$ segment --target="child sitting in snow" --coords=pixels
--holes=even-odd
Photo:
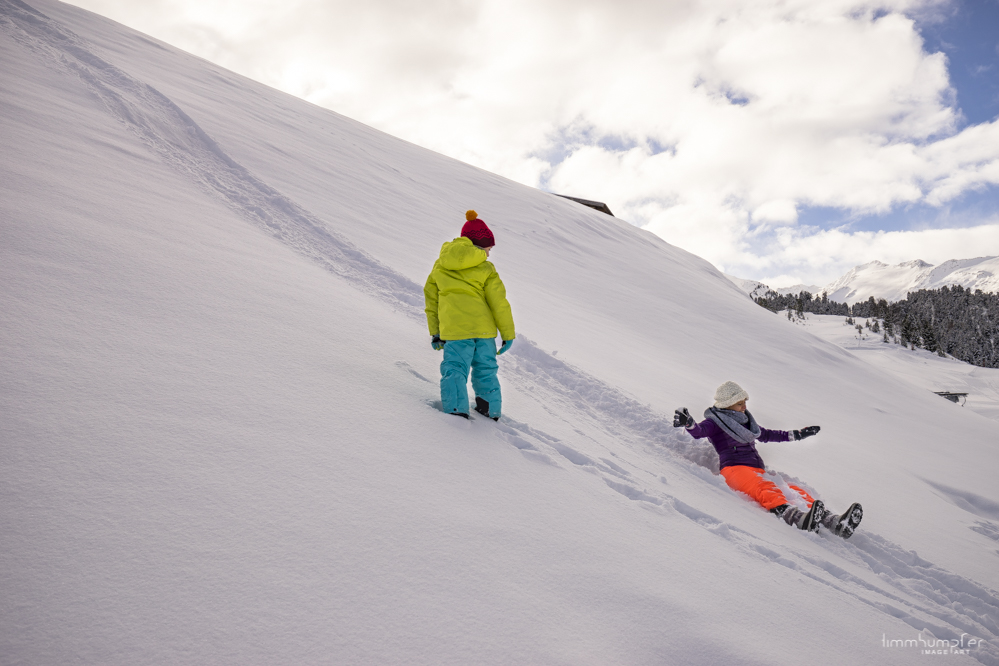
[[[843,538],[849,538],[861,521],[863,513],[860,503],[854,503],[840,516],[825,509],[821,500],[815,500],[803,489],[795,485],[788,486],[803,499],[809,510],[803,511],[790,505],[783,492],[771,481],[765,478],[765,466],[755,446],[755,442],[797,441],[819,433],[820,426],[811,426],[790,432],[761,428],[746,407],[749,394],[734,382],[728,381],[716,389],[714,406],[705,411],[705,420],[697,424],[685,407],[675,411],[674,427],[685,427],[694,439],[708,438],[719,454],[721,474],[731,489],[743,492],[789,524],[807,531],[818,531],[820,524]]]
[[[468,418],[468,401],[467,384],[470,368],[477,412],[497,420],[501,414],[501,394],[497,374],[498,366],[496,357],[512,347],[515,332],[511,309],[506,297],[505,287],[492,263],[487,260],[490,250],[495,244],[493,233],[474,210],[469,210],[460,237],[445,243],[425,285],[425,309],[433,348],[444,352],[440,383],[443,412]],[[497,327],[504,343],[497,352],[496,344]]]

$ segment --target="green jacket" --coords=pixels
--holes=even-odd
[[[476,338],[495,338],[498,328],[503,340],[510,340],[516,337],[511,308],[507,300],[505,287],[492,263],[488,261],[485,251],[475,246],[468,238],[460,237],[443,244],[439,258],[435,263],[425,285],[425,307],[430,335],[439,335],[442,340],[458,340]]]

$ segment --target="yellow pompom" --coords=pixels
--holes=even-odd
[[[466,221],[470,221],[475,219],[479,216],[475,210],[468,210],[465,215],[466,217]]]

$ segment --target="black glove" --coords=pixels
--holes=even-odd
[[[797,441],[817,434],[820,430],[820,426],[810,426],[800,430],[796,430],[792,431],[793,438]]]
[[[433,336],[431,344],[433,349],[439,351],[443,349],[446,341],[440,339],[439,335]]]
[[[688,428],[692,427],[695,423],[687,408],[676,409],[673,425],[675,427],[683,427]]]

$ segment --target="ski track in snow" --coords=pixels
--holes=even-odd
[[[47,64],[78,77],[112,115],[165,162],[254,225],[297,252],[417,320],[422,320],[422,290],[417,284],[370,256],[292,200],[270,187],[231,158],[191,117],[164,95],[103,59],[92,45],[19,0],[0,0],[0,26],[19,43],[36,54]],[[666,477],[610,453],[618,462],[589,455],[540,430],[505,416],[493,426],[497,437],[534,461],[593,474],[616,493],[655,512],[678,514],[738,546],[748,556],[776,563],[901,620],[930,637],[952,639],[966,633],[986,640],[973,655],[984,664],[999,666],[999,595],[978,583],[950,573],[875,534],[861,530],[848,541],[826,534],[800,536],[824,547],[830,559],[822,559],[805,551],[767,544],[764,539],[710,515],[661,490],[645,488],[627,466],[666,483]],[[671,420],[615,388],[557,359],[521,335],[504,363],[504,375],[556,417],[571,424],[585,418],[638,455],[651,453],[651,461],[694,476],[729,493],[717,473],[717,457],[713,449],[673,429]],[[999,542],[999,527],[984,519],[971,529]],[[421,382],[436,385],[402,360],[396,366]],[[855,567],[859,575],[844,567]]]
[[[200,126],[172,101],[153,87],[136,79],[99,56],[94,47],[56,22],[18,0],[0,0],[0,15],[5,29],[20,43],[38,54],[47,62],[75,74],[103,104],[110,114],[176,170],[225,203],[242,217],[288,246],[364,290],[395,304],[422,309],[422,290],[412,281],[384,265],[327,227],[313,215],[260,180],[230,157]]]

